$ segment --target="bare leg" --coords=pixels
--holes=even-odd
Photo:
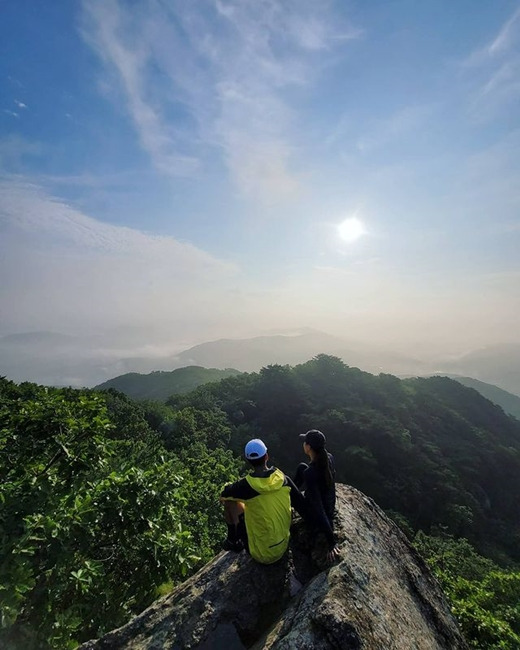
[[[244,511],[244,505],[242,502],[234,501],[224,501],[224,517],[227,524],[238,525],[240,513],[241,515]]]
[[[239,537],[238,527],[240,515],[244,512],[244,504],[240,502],[230,501],[223,501],[224,505],[224,516],[227,526],[227,538],[223,544],[223,550],[230,550],[238,552],[243,550],[244,546],[242,541]]]

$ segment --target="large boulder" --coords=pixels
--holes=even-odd
[[[280,650],[300,649],[429,650],[468,648],[453,618],[439,585],[425,564],[400,530],[372,500],[353,488],[339,484],[335,529],[343,557],[333,566],[327,566],[324,541],[310,533],[300,520],[293,527],[290,553],[278,563],[268,566],[259,565],[246,554],[221,553],[197,573],[124,626],[95,641],[89,641],[81,646],[82,650],[120,649],[173,650],[237,650],[245,648]]]

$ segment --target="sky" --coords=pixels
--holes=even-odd
[[[491,344],[518,341],[520,323],[520,2],[471,0],[339,0],[54,0],[0,0],[0,336],[40,330],[67,334],[124,336],[131,349],[153,344],[174,350],[207,340],[310,327],[352,339],[411,351],[459,353]]]

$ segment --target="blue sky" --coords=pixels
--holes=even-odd
[[[293,0],[164,0],[2,1],[0,13],[0,334],[42,330],[88,333],[134,329],[136,346],[156,338],[173,348],[223,336],[249,336],[265,331],[304,326],[403,349],[457,352],[493,343],[517,340],[520,323],[520,2],[459,0],[345,2]],[[364,234],[352,243],[340,239],[337,225],[353,216],[363,224]]]

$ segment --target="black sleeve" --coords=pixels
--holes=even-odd
[[[303,495],[300,491],[296,486],[292,479],[286,475],[284,484],[290,488],[290,495],[291,505],[298,513],[302,518],[306,519],[307,514],[306,511],[305,499]]]
[[[310,467],[305,474],[306,489],[305,494],[305,500],[307,503],[308,517],[311,523],[317,527],[321,531],[325,534],[330,549],[334,548],[335,542],[334,533],[330,522],[326,514],[322,500],[316,475]]]
[[[220,497],[224,499],[247,500],[256,497],[259,493],[251,487],[247,480],[244,478],[236,482],[225,486],[220,495]]]

